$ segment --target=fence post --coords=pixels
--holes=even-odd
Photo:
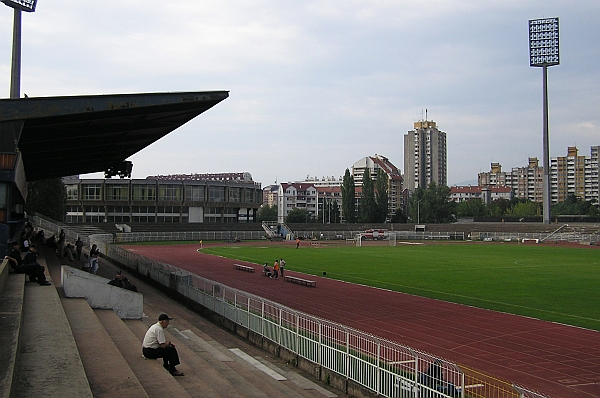
[[[346,330],[346,346],[345,365],[345,375],[347,379],[349,376],[350,356],[349,350],[349,346],[350,334],[348,330]]]
[[[282,341],[281,335],[282,337],[282,308],[279,308],[279,320],[278,331],[278,335],[277,339],[278,339],[277,343],[280,345],[282,344],[281,339]]]
[[[320,320],[318,324],[319,325],[318,342],[318,356],[317,354],[318,364],[319,366],[323,366],[322,355],[322,323]]]
[[[377,373],[376,377],[377,393],[381,394],[383,389],[381,383],[381,371],[382,373],[381,366],[381,343],[382,342],[378,341],[377,350]]]
[[[265,316],[264,311],[265,313],[265,304],[264,300],[261,300],[261,337],[264,338],[264,332]]]
[[[295,313],[296,321],[296,341],[295,348],[296,354],[299,354],[300,348],[300,340],[299,336],[300,324],[300,318],[299,314]]]

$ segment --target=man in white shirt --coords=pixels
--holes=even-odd
[[[176,370],[176,366],[180,364],[180,363],[177,351],[175,347],[170,341],[166,341],[164,330],[168,327],[169,321],[173,319],[169,317],[165,314],[161,314],[158,318],[158,322],[149,328],[145,335],[142,346],[142,352],[144,357],[151,359],[163,358],[163,366],[174,376],[184,376],[184,374]]]

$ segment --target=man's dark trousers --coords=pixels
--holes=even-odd
[[[178,354],[176,348],[172,346],[169,346],[165,348],[159,348],[155,349],[151,348],[143,348],[143,353],[144,357],[151,359],[163,358],[163,366],[171,373],[175,371],[175,367],[180,364]]]

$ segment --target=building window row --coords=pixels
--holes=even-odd
[[[184,188],[180,185],[164,185],[144,184],[121,185],[117,184],[65,184],[67,201],[75,201],[79,200],[86,201],[130,201],[155,201],[172,201],[179,202],[183,200],[195,202],[205,202],[207,198],[207,186],[201,185],[188,185]],[[261,189],[218,186],[208,186],[208,202],[254,203],[260,204],[262,200],[262,193]]]

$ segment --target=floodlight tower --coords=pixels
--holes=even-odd
[[[37,0],[0,0],[6,5],[14,9],[13,38],[12,56],[11,75],[10,98],[20,98],[20,83],[21,61],[21,11],[34,12],[36,6]]]
[[[559,20],[557,16],[556,18],[548,18],[529,20],[529,41],[530,67],[543,67],[543,220],[544,224],[550,224],[550,189],[549,166],[549,143],[548,120],[548,100],[547,77],[547,66],[559,65]]]

